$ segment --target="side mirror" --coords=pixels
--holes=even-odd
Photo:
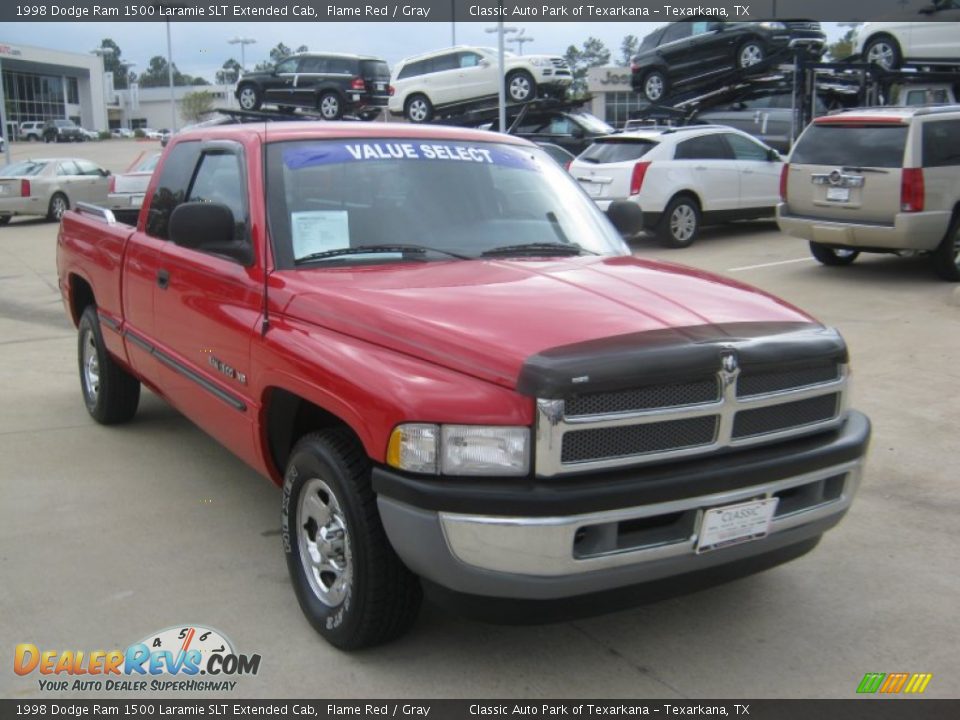
[[[107,177],[111,176],[111,172],[109,169],[101,168],[100,173],[103,177]]]
[[[490,61],[484,58],[481,58],[478,62],[478,66],[482,67],[486,67],[490,66]]]
[[[778,162],[782,159],[778,151],[770,147],[767,152],[767,160],[770,162]]]
[[[225,256],[248,266],[252,261],[252,250],[248,244],[234,239],[236,228],[235,219],[229,207],[221,203],[196,201],[179,204],[172,212],[169,222],[169,235],[172,242],[179,246]]]
[[[617,200],[610,203],[606,211],[606,215],[620,234],[625,237],[631,237],[640,233],[643,229],[643,214],[639,205],[634,202],[623,200]]]

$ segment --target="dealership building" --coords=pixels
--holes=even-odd
[[[594,115],[619,128],[630,118],[630,114],[643,108],[647,105],[631,87],[631,68],[612,66],[589,68],[587,75],[587,88],[592,97],[591,105],[587,109]]]

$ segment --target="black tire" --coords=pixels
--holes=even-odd
[[[101,332],[96,307],[88,304],[82,315],[78,328],[78,359],[81,387],[85,405],[92,418],[101,424],[108,425],[127,422],[136,414],[140,395],[140,382],[114,361],[105,348]]]
[[[293,114],[295,111],[295,107],[287,105],[281,105],[277,107],[279,111],[288,114]]]
[[[701,213],[699,205],[694,197],[687,195],[679,195],[670,202],[660,219],[656,229],[657,239],[662,246],[672,248],[682,248],[689,247],[695,241],[699,234],[701,223]]]
[[[527,103],[536,99],[538,92],[537,84],[533,77],[529,72],[522,70],[518,70],[510,73],[506,76],[506,92],[508,101],[519,103]]]
[[[668,96],[669,90],[669,83],[665,73],[659,70],[652,70],[645,74],[641,86],[641,93],[649,102],[654,103],[662,102]]]
[[[404,115],[409,122],[418,124],[421,123],[428,123],[433,118],[434,110],[433,106],[429,99],[423,94],[416,94],[407,99],[404,108]]]
[[[281,509],[282,538],[289,571],[300,606],[312,626],[329,642],[340,649],[351,650],[385,643],[404,634],[415,623],[422,599],[422,592],[418,578],[405,567],[389,543],[379,517],[375,495],[370,484],[370,462],[358,440],[344,428],[304,436],[293,448],[286,468]],[[326,568],[340,567],[343,572],[307,570],[311,557],[321,558]],[[320,514],[327,522],[321,526],[313,514]]]
[[[13,216],[9,215],[2,215],[4,216],[0,216],[0,226],[3,226],[9,224]]]
[[[365,111],[359,114],[359,118],[363,121],[369,122],[377,120],[381,114],[381,109]]]
[[[858,251],[834,248],[810,241],[809,245],[811,253],[817,261],[827,266],[844,266],[852,264],[860,254]]]
[[[935,271],[939,277],[946,281],[953,282],[960,282],[960,214],[953,221],[946,235],[932,256]]]
[[[251,111],[259,110],[262,105],[263,100],[261,91],[257,86],[250,83],[239,86],[237,93],[237,97],[238,103],[241,109]]]
[[[48,211],[46,217],[49,221],[59,222],[62,217],[63,213],[69,210],[70,204],[69,200],[66,195],[60,192],[56,192],[51,198],[48,205]]]
[[[898,70],[902,64],[902,52],[898,42],[890,35],[881,35],[870,39],[864,47],[863,60],[869,63],[877,64],[888,70]]]
[[[43,137],[44,142],[48,144],[53,141],[50,135],[46,134]]]
[[[331,91],[326,91],[320,95],[317,101],[317,107],[323,120],[332,121],[340,120],[343,116],[343,100],[337,92]]]
[[[764,46],[759,40],[753,39],[745,42],[737,49],[736,63],[738,68],[745,69],[761,64],[766,58],[766,51]]]

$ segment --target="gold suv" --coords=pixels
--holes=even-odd
[[[853,110],[816,119],[800,136],[781,175],[781,201],[777,209],[778,224],[784,233],[808,240],[814,258],[827,265],[845,265],[854,261],[860,252],[894,253],[917,250],[930,255],[937,273],[946,281],[960,281],[960,105],[902,108],[880,108]]]

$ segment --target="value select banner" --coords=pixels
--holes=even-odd
[[[551,22],[670,22],[696,18],[712,18],[729,21],[758,21],[776,19],[807,19],[825,21],[909,20],[918,21],[959,21],[960,10],[949,0],[741,0],[737,3],[721,1],[700,3],[675,0],[666,3],[650,0],[411,0],[404,2],[381,0],[362,2],[355,0],[235,0],[231,2],[206,2],[198,0],[164,0],[160,2],[128,2],[121,0],[34,0],[28,3],[5,0],[0,4],[0,22],[37,21],[137,22],[158,20],[228,22],[240,21],[313,22],[359,21],[382,22],[488,22],[492,20]]]

